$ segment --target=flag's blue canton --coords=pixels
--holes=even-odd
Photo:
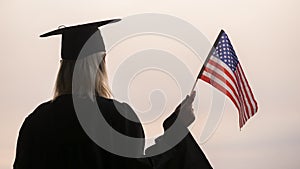
[[[237,65],[239,62],[234,50],[226,33],[223,33],[220,38],[215,50],[212,55],[218,58],[223,61],[226,65],[228,65],[233,72],[236,70]]]

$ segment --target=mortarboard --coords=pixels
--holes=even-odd
[[[84,57],[90,55],[97,52],[104,51],[105,51],[105,46],[100,32],[98,28],[99,27],[108,24],[117,22],[121,20],[122,19],[109,19],[111,20],[107,20],[96,22],[73,26],[60,28],[57,29],[44,34],[40,35],[40,37],[46,37],[56,35],[62,35],[61,51],[61,55],[62,59],[71,60],[76,60],[80,53],[81,57]]]

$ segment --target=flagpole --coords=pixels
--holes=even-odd
[[[192,92],[193,92],[198,80],[201,76],[204,70],[206,65],[213,53],[215,48],[217,47],[219,40],[224,32],[224,30],[221,30],[218,36],[211,49],[201,69],[200,70],[198,75],[197,76],[191,91],[190,94],[191,96]]]

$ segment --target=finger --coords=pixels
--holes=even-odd
[[[193,97],[194,98],[196,94],[196,91],[193,91],[190,96],[191,97]]]
[[[191,102],[192,104],[195,98],[196,93],[194,91],[189,98],[188,97],[187,103],[191,104]]]
[[[196,94],[196,93],[197,92],[193,91],[192,90],[191,95],[187,95],[186,97],[181,103],[178,107],[178,108],[182,106],[188,106],[190,103],[190,107],[193,102]]]
[[[191,94],[191,96],[195,96],[196,95],[196,91],[194,90]]]

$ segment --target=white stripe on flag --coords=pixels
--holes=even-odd
[[[243,110],[244,108],[244,113],[243,113],[246,117],[246,119],[249,119],[249,113],[250,109],[249,104],[246,98],[246,94],[244,90],[242,85],[244,85],[240,82],[242,82],[240,76],[239,77],[239,73],[236,69],[236,77],[238,80],[238,85],[240,96],[240,100],[241,98],[243,105],[242,103]]]
[[[249,85],[244,74],[241,66],[240,65],[237,67],[239,71],[241,74],[242,79],[244,84],[245,84],[245,87],[247,91],[249,98],[250,101],[252,106],[253,106],[253,108],[251,116],[255,115],[254,114],[257,110],[257,106],[254,98],[253,97],[250,86]]]
[[[204,70],[203,75],[208,77],[209,78],[214,82],[212,83],[216,83],[218,84],[227,90],[227,92],[231,94],[231,95],[234,99],[236,102],[238,106],[240,106],[239,103],[238,99],[236,97],[233,93],[232,91],[224,82],[213,75],[205,71]]]
[[[224,70],[221,70],[213,65],[212,65],[208,63],[206,67],[209,68],[218,74],[224,77],[228,83],[229,82],[231,84],[235,91],[237,91],[236,85],[235,84],[224,72]],[[235,76],[233,76],[233,77],[236,82]],[[226,69],[225,67],[224,69]]]

